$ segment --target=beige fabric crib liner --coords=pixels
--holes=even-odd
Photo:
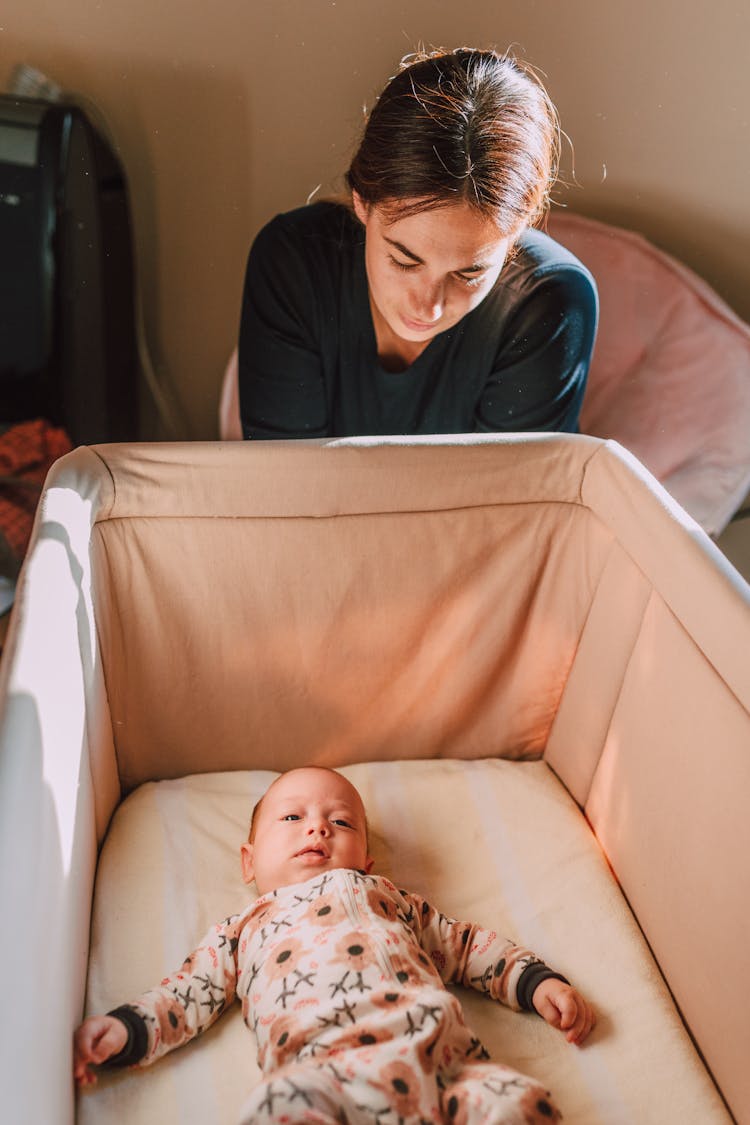
[[[750,1082],[745,1065],[748,971],[747,819],[750,601],[747,586],[697,527],[638,464],[617,446],[579,436],[468,437],[437,439],[361,439],[327,442],[112,446],[76,450],[51,473],[21,584],[2,671],[2,830],[18,859],[2,893],[39,936],[54,924],[57,942],[13,946],[19,1017],[0,1057],[13,1075],[18,1120],[71,1120],[68,1036],[81,1011],[97,840],[104,843],[96,893],[89,999],[116,1002],[176,965],[210,919],[237,909],[236,830],[266,773],[310,761],[343,766],[372,799],[383,871],[433,896],[440,906],[517,932],[588,989],[603,1017],[593,1045],[574,1055],[540,1023],[464,996],[472,1020],[501,1057],[541,1075],[584,1121],[664,1121],[667,1093],[697,1108],[672,1120],[721,1121],[729,1118],[678,1014],[679,1010],[736,1120],[749,1120]],[[231,1016],[206,1044],[181,1051],[149,1073],[116,1076],[79,1113],[125,1099],[130,1108],[185,1074],[218,1067],[210,1087],[231,1099],[252,1073],[252,1038]],[[223,872],[205,891],[173,876],[165,843],[182,828],[185,793],[198,810],[184,830],[214,823],[213,780],[233,810],[191,846],[193,859],[217,840]],[[40,1039],[49,1081],[40,1088],[17,1045]],[[567,882],[586,917],[583,936],[558,896]],[[433,808],[454,830],[455,867],[433,823]],[[388,815],[398,793],[412,815],[414,840],[404,843],[410,817]],[[166,1120],[194,1120],[183,1096]],[[153,946],[141,936],[144,917],[154,930]]]

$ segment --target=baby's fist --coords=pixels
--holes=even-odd
[[[88,1018],[79,1026],[74,1034],[74,1058],[73,1073],[75,1081],[81,1087],[96,1084],[96,1076],[91,1067],[102,1064],[125,1048],[128,1040],[128,1030],[123,1022],[111,1016],[94,1016]]]
[[[593,1010],[586,1000],[571,986],[555,978],[546,978],[538,985],[533,994],[532,1003],[537,1012],[551,1025],[563,1031],[568,1041],[577,1045],[583,1043],[596,1022]]]

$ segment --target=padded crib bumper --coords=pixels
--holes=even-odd
[[[81,1013],[87,977],[102,970],[96,955],[89,970],[89,929],[98,852],[130,794],[195,776],[281,770],[306,762],[361,769],[410,763],[470,770],[487,761],[545,769],[573,812],[583,812],[654,957],[653,965],[675,997],[674,1034],[698,1044],[686,1057],[701,1081],[711,1121],[727,1119],[708,1073],[738,1121],[749,1121],[750,1081],[743,1049],[750,984],[746,855],[750,853],[745,797],[750,785],[750,590],[703,532],[636,460],[612,442],[562,435],[462,436],[441,438],[378,438],[319,442],[117,445],[78,449],[60,460],[49,475],[21,579],[0,673],[0,822],[2,903],[13,924],[2,931],[8,976],[0,1055],[9,1120],[72,1122],[69,1034]],[[558,963],[575,954],[574,926],[558,949],[545,950]],[[537,837],[555,854],[540,798]],[[496,804],[503,833],[514,839],[512,812]],[[382,820],[397,843],[405,825]],[[649,1120],[623,1109],[609,1120]],[[636,1057],[647,1064],[649,1047],[639,1041]],[[584,1080],[597,1084],[595,1060]],[[528,901],[544,899],[537,885]]]

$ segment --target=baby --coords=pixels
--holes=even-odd
[[[388,879],[371,874],[365,810],[359,793],[340,773],[319,767],[303,767],[279,776],[254,809],[248,841],[241,848],[243,878],[255,883],[260,896],[242,912],[213,927],[180,969],[133,1003],[85,1020],[74,1036],[74,1077],[81,1087],[97,1081],[91,1065],[148,1064],[207,1029],[237,996],[246,1022],[256,1035],[263,1078],[243,1108],[241,1121],[415,1125],[434,1123],[547,1123],[561,1116],[539,1083],[493,1061],[465,1023],[459,1001],[444,987],[447,982],[470,986],[515,1009],[534,1010],[578,1045],[595,1025],[592,1009],[576,990],[529,951],[472,924],[448,919],[416,894],[398,890]]]

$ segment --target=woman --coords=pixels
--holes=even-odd
[[[597,299],[593,278],[573,256],[533,226],[544,216],[556,168],[558,131],[556,113],[541,85],[514,60],[491,51],[462,49],[410,57],[374,105],[347,177],[352,205],[324,201],[277,217],[260,232],[249,255],[240,334],[240,401],[244,437],[263,439],[377,434],[458,433],[476,431],[576,431],[596,327]]]

